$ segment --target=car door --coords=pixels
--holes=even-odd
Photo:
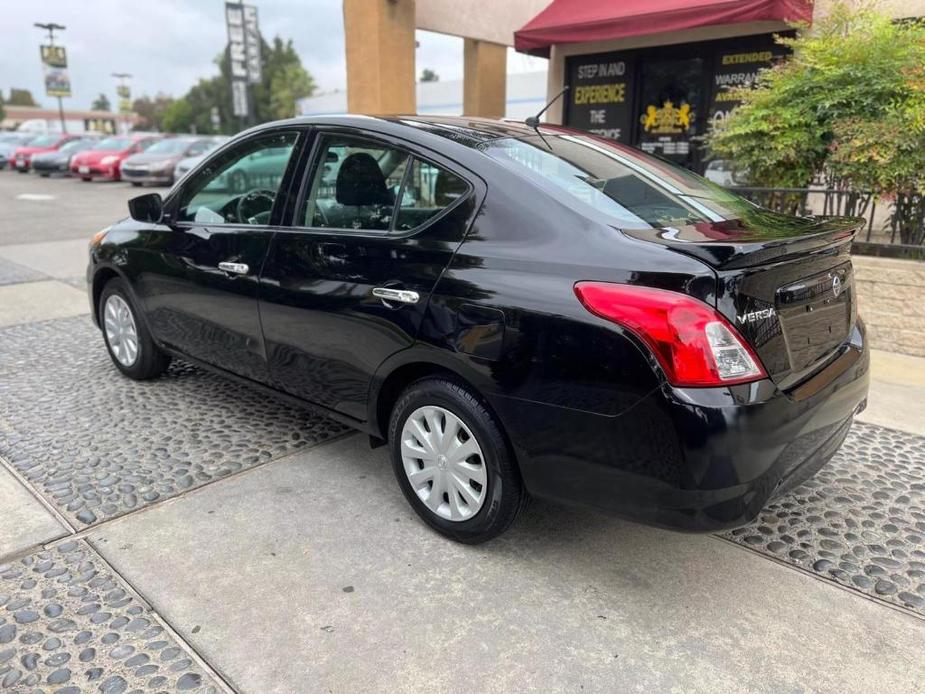
[[[293,227],[275,232],[261,280],[260,307],[272,383],[278,388],[363,421],[366,417],[366,400],[372,375],[387,357],[414,343],[431,291],[464,236],[477,207],[477,179],[435,154],[425,157],[381,136],[321,130],[316,134],[300,198],[294,209]]]
[[[288,129],[254,135],[214,155],[165,201],[166,221],[145,231],[143,269],[135,283],[145,309],[150,328],[158,340],[193,357],[257,381],[267,382],[268,374],[257,303],[258,278],[288,187],[287,171],[299,138],[299,131]],[[240,192],[230,190],[227,173],[230,169],[247,170],[248,162],[267,152],[273,152],[277,164],[274,170],[264,170],[252,189]]]

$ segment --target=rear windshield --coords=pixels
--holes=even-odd
[[[116,151],[127,149],[132,146],[133,142],[130,138],[106,138],[93,148],[99,150],[118,150]]]
[[[739,218],[752,204],[705,179],[675,165],[618,144],[579,135],[545,135],[520,138],[502,138],[485,143],[482,147],[487,154],[506,167],[532,179],[549,193],[569,205],[623,228],[659,228]]]

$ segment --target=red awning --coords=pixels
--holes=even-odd
[[[558,44],[597,41],[684,30],[696,27],[726,25],[760,21],[810,22],[812,15],[812,0],[595,0],[553,0],[548,7],[515,33],[515,47],[518,51],[548,56],[550,45]]]

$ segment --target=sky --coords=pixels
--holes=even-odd
[[[35,22],[63,24],[67,27],[56,40],[67,47],[73,97],[64,100],[65,108],[84,109],[103,91],[114,105],[116,80],[110,76],[112,72],[132,73],[132,96],[162,92],[179,97],[201,78],[216,74],[215,59],[227,41],[222,0],[1,0],[0,9],[0,91],[7,96],[11,87],[28,88],[40,104],[53,107],[55,100],[45,95],[38,45],[44,41],[45,33],[32,26]],[[346,88],[342,5],[341,0],[251,0],[258,8],[261,31],[267,41],[277,34],[285,39],[292,38],[304,66],[311,72],[322,92]],[[426,66],[436,71],[441,80],[462,79],[463,42],[460,38],[418,31],[417,74]],[[517,54],[511,48],[508,58],[508,72],[522,72],[545,69],[545,60]]]

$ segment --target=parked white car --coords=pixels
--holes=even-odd
[[[175,184],[180,178],[193,168],[206,156],[213,150],[229,139],[227,136],[214,136],[216,137],[210,138],[211,142],[207,150],[199,155],[183,159],[175,165],[173,180]]]

